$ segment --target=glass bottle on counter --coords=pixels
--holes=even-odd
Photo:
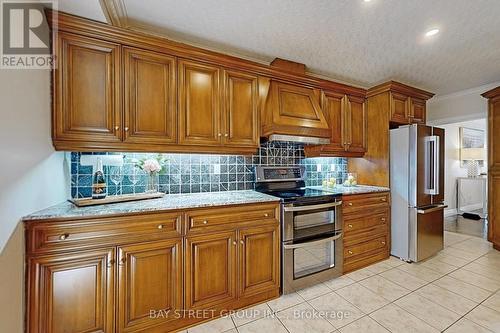
[[[104,176],[102,159],[97,157],[96,170],[93,176],[92,191],[92,199],[104,199],[107,195],[107,186],[106,181]]]

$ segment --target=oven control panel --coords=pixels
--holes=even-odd
[[[304,167],[300,166],[295,167],[256,167],[256,179],[259,183],[259,181],[285,181],[302,180],[304,173]]]

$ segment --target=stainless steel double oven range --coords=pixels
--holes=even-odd
[[[305,170],[304,166],[284,167],[276,167],[258,166],[255,171],[256,175],[256,190],[271,195],[281,198],[281,282],[282,292],[286,294],[342,275],[342,263],[343,259],[342,236],[341,196],[333,193],[305,187]]]

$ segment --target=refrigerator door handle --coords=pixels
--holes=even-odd
[[[439,194],[439,173],[440,163],[439,158],[440,154],[439,149],[439,136],[426,136],[425,139],[426,148],[425,175],[426,179],[425,180],[426,185],[425,192],[426,194],[435,195]]]

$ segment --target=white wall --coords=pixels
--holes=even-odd
[[[490,84],[462,91],[446,95],[433,97],[427,104],[427,122],[435,125],[446,124],[479,119],[487,117],[487,99],[483,98],[481,94],[495,87],[500,86],[500,82],[496,82]]]
[[[64,154],[54,152],[51,142],[50,133],[50,78],[48,70],[0,70],[0,205],[0,301],[0,332],[19,333],[23,332],[24,274],[24,238],[21,217],[32,212],[63,201],[69,196],[69,179]]]

